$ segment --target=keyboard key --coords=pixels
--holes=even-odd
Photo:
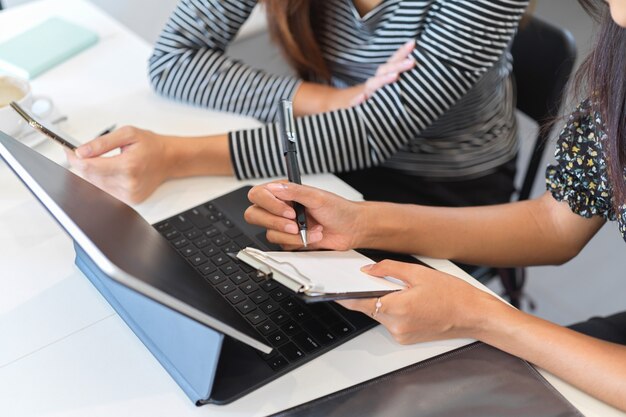
[[[289,312],[291,315],[296,321],[301,322],[309,319],[313,316],[301,306],[296,306],[293,310]]]
[[[275,289],[278,288],[278,283],[275,281],[271,279],[270,279],[260,284],[261,288],[265,289],[265,291],[269,293],[270,292]]]
[[[235,290],[236,286],[231,282],[229,280],[225,280],[225,281],[217,285],[216,288],[223,294],[227,294]]]
[[[278,330],[268,336],[268,339],[271,345],[277,347],[283,345],[289,341],[288,337],[287,337],[282,331]]]
[[[253,311],[257,308],[255,304],[248,299],[245,300],[245,301],[236,305],[237,309],[239,310],[241,314],[245,315]]]
[[[198,249],[194,248],[196,247],[189,246],[184,248],[180,251],[184,256],[189,257],[197,253],[198,253]]]
[[[222,222],[222,224],[228,228],[230,228],[234,226],[234,225],[231,220],[227,219],[223,219]]]
[[[260,325],[256,326],[260,333],[266,336],[274,332],[279,330],[278,326],[271,321],[267,320]]]
[[[302,330],[301,326],[294,321],[292,320],[288,320],[290,321],[284,323],[281,327],[281,328],[284,332],[290,336],[292,336],[302,331]]]
[[[209,238],[211,238],[220,234],[220,230],[215,227],[211,227],[205,231],[205,235]]]
[[[249,277],[245,274],[240,271],[238,272],[233,274],[229,277],[232,281],[238,285],[240,285],[249,280]]]
[[[215,236],[217,237],[212,238],[212,242],[216,245],[219,246],[223,246],[231,242],[230,241],[227,237],[226,237],[222,235]]]
[[[239,229],[233,228],[231,228],[225,232],[225,235],[231,239],[233,239],[241,235],[242,235],[242,233]]]
[[[215,266],[211,263],[206,263],[199,268],[200,272],[204,275],[207,275],[217,271],[217,267]]]
[[[198,266],[203,264],[207,262],[208,260],[209,259],[205,256],[201,254],[196,254],[189,258],[189,259],[194,266]]]
[[[219,273],[214,273],[204,278],[212,284],[215,285],[219,284],[226,280],[226,278],[223,274]]]
[[[212,246],[205,247],[202,251],[206,256],[210,257],[210,258],[219,254],[220,252],[218,249],[211,245]]]
[[[313,320],[309,320],[302,323],[302,327],[315,339],[323,345],[327,345],[332,343],[336,341],[337,337],[331,332],[319,323]]]
[[[354,327],[346,322],[345,321],[341,321],[330,326],[329,328],[331,332],[335,335],[339,337],[344,336],[353,332],[354,331]]]
[[[244,293],[249,294],[250,294],[258,290],[260,288],[255,283],[251,282],[247,282],[239,286],[239,287]]]
[[[226,263],[230,260],[227,256],[222,254],[219,254],[212,257],[211,258],[212,261],[215,265],[220,266]]]
[[[253,243],[248,237],[244,236],[241,236],[234,239],[235,243],[241,247],[242,248],[248,247],[253,245]]]
[[[162,233],[171,229],[172,227],[169,221],[164,221],[159,223],[154,226],[157,230],[158,231]]]
[[[240,249],[239,246],[232,242],[222,247],[222,251],[223,251],[226,253],[235,253],[239,252]]]
[[[169,219],[171,223],[178,231],[183,232],[187,231],[193,227],[192,223],[182,214],[176,216]]]
[[[275,371],[277,371],[283,368],[289,363],[282,356],[278,355],[267,361],[268,365]]]
[[[293,311],[293,310],[299,306],[299,305],[294,297],[290,297],[280,303],[282,307],[285,311],[289,312]]]
[[[288,295],[285,290],[279,288],[270,293],[271,298],[276,301],[280,301],[286,298]]]
[[[207,227],[211,226],[212,223],[207,219],[208,218],[201,213],[200,213],[198,209],[195,208],[186,213],[189,219],[195,226],[201,229],[207,228]]]
[[[263,313],[259,311],[253,311],[253,312],[246,315],[247,320],[254,325],[258,324],[266,320],[267,316]]]
[[[181,236],[179,232],[177,230],[173,229],[166,231],[163,236],[167,239],[170,240],[176,239],[177,238]]]
[[[244,293],[239,290],[240,289],[235,289],[235,290],[227,294],[226,297],[231,304],[237,304],[247,299],[247,298]]]
[[[197,239],[193,242],[196,247],[200,249],[207,247],[210,243],[209,239],[205,237],[199,237],[201,238]]]
[[[277,303],[273,301],[269,301],[259,305],[259,307],[264,313],[269,314],[270,314],[276,311],[279,307],[278,303]]]
[[[309,335],[305,331],[292,336],[292,340],[301,348],[306,352],[309,353],[314,351],[320,347],[319,343],[315,340]]]
[[[239,268],[234,264],[232,263],[227,263],[229,264],[222,265],[220,268],[221,271],[228,275],[231,275],[237,272],[240,272]]]
[[[304,357],[304,351],[296,346],[295,344],[289,342],[284,345],[278,349],[279,351],[288,361],[293,362],[298,360]]]
[[[250,293],[250,298],[257,304],[259,304],[265,302],[269,297],[264,291],[260,290],[259,290],[255,292],[251,294]]]
[[[188,239],[187,239],[184,237],[178,237],[180,238],[176,239],[172,242],[175,248],[180,249],[188,245],[189,243]]]
[[[193,229],[184,233],[185,236],[190,240],[194,240],[202,236],[202,232],[197,229]]]
[[[279,325],[281,325],[286,322],[290,320],[290,319],[289,315],[282,311],[278,311],[278,312],[272,314],[270,318],[271,318],[273,322]]]

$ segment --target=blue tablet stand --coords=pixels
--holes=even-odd
[[[116,282],[103,273],[78,244],[74,243],[76,254],[75,262],[78,267],[161,364],[192,401],[199,405],[209,399],[211,393],[222,346],[224,335],[144,296]]]

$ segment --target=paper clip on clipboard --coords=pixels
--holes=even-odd
[[[295,292],[304,294],[311,293],[318,293],[323,292],[323,287],[312,283],[310,279],[300,272],[297,267],[288,262],[275,260],[268,256],[262,251],[251,247],[247,247],[237,253],[236,257],[253,267],[262,275],[268,279],[272,278],[284,285]],[[292,274],[286,275],[284,271],[278,270],[275,266],[291,269]]]
[[[289,262],[275,259],[264,252],[257,249],[248,247],[239,251],[235,257],[256,269],[259,274],[269,279],[270,278],[280,283],[292,291],[305,302],[316,302],[358,298],[370,298],[383,296],[399,289],[379,290],[355,291],[348,290],[344,292],[339,292],[329,291],[320,283],[316,283],[299,270],[296,266]]]

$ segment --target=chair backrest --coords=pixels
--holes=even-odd
[[[569,78],[572,72],[576,56],[576,47],[574,39],[570,32],[565,29],[557,27],[533,16],[529,20],[524,27],[519,30],[513,41],[512,49],[513,63],[513,71],[517,94],[517,108],[542,126],[535,141],[529,162],[526,169],[522,186],[518,195],[518,200],[528,199],[542,158],[546,142],[555,122]]]

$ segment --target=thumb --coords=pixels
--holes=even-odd
[[[364,266],[361,270],[370,275],[381,278],[390,277],[401,281],[410,287],[415,286],[419,280],[418,276],[424,267],[418,265],[390,260],[384,260],[375,264]]]
[[[310,209],[315,209],[320,208],[334,199],[340,199],[340,197],[328,192],[313,187],[292,183],[278,182],[275,182],[264,185],[276,197],[284,201],[295,201]]]
[[[108,134],[96,138],[78,147],[75,151],[76,155],[81,159],[99,156],[114,149],[128,145],[134,142],[136,138],[132,135],[128,135],[123,129],[119,129]]]

